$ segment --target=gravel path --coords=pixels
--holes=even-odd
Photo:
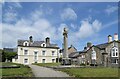
[[[31,68],[36,78],[37,77],[69,77],[69,75],[67,75],[67,74],[60,71],[56,71],[50,68],[43,67],[35,65],[29,65]]]

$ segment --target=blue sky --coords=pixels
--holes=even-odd
[[[50,37],[52,43],[56,43],[60,46],[58,47],[62,47],[63,38],[62,33],[64,27],[66,27],[68,30],[68,43],[70,47],[71,43],[73,45],[79,50],[82,50],[86,44],[88,42],[92,42],[94,45],[107,42],[107,36],[110,35],[114,36],[114,33],[118,33],[118,3],[112,2],[65,2],[15,2],[5,2],[2,7],[2,26],[3,24],[2,32],[3,38],[1,39],[5,41],[2,42],[4,48],[5,47],[16,47],[17,45],[17,40],[20,39],[28,39],[29,36],[32,35],[34,40],[44,40],[46,36],[47,37]]]

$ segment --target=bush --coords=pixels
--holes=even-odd
[[[12,58],[13,58],[18,54],[15,52],[8,52],[2,51],[2,62],[5,62],[7,58],[8,61],[12,62]]]
[[[87,65],[83,63],[81,64],[79,65],[81,66],[85,66]]]

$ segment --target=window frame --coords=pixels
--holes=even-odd
[[[42,59],[42,63],[47,63],[46,62],[46,59]],[[45,62],[43,62],[43,61],[44,61]]]
[[[56,55],[55,54],[55,51],[52,51],[52,56]]]
[[[55,59],[52,59],[52,63],[55,63]],[[53,60],[54,60],[54,61],[53,62]]]
[[[36,60],[37,62],[38,58],[38,51],[34,51],[34,62]],[[35,53],[36,53],[36,54],[35,55]]]
[[[29,49],[24,49],[24,55],[26,56],[29,55],[28,52],[29,54],[28,50]],[[28,51],[26,52],[25,53],[26,50]]]
[[[45,50],[42,50],[42,56],[46,56],[46,51]],[[43,52],[44,51],[44,52]],[[44,53],[44,54],[43,54]]]
[[[111,57],[118,57],[119,53],[118,55],[119,51],[118,53],[118,49],[115,45],[114,47],[112,47],[111,53]]]
[[[28,58],[27,58],[24,58],[24,64],[28,64],[29,60],[28,62]],[[27,59],[27,63],[26,60],[26,59]]]
[[[27,41],[26,40],[23,44],[23,46],[29,46],[29,42]]]
[[[97,58],[97,54],[95,50],[92,50],[91,58],[92,60],[96,60]]]

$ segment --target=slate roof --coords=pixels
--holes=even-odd
[[[68,46],[68,50],[72,48],[72,47],[76,50],[77,50],[72,44],[69,48]]]
[[[77,52],[77,50],[72,44],[69,48],[68,46],[68,50],[72,48],[73,47]],[[61,49],[60,52],[63,53],[64,49]]]
[[[69,55],[70,58],[74,58],[78,56],[83,53],[86,53],[90,48],[91,50],[92,46],[87,50],[86,50],[74,52],[70,54]],[[104,49],[111,43],[115,42],[119,42],[120,44],[120,40],[118,41],[113,41],[109,43],[97,44],[99,45],[92,45],[99,48],[100,49]]]
[[[74,58],[78,56],[79,56],[79,52],[72,52],[74,53],[70,53],[69,56],[70,58]]]
[[[109,44],[110,43],[105,43],[96,45],[98,47],[102,49],[107,47]]]
[[[35,47],[41,47],[41,44],[46,42],[44,41],[33,41],[33,43],[32,43],[28,46]],[[23,46],[23,44],[25,41],[29,42],[29,40],[18,40],[18,46]],[[56,44],[51,44],[48,46],[45,47],[58,47],[58,45]]]
[[[106,43],[96,45],[94,46],[101,48],[99,49],[104,49],[105,48],[111,43],[116,42],[120,43],[120,40],[116,41],[115,40],[109,43],[108,42]]]
[[[78,57],[81,53],[85,53],[87,51],[85,50],[81,51],[74,52],[69,54],[69,57],[72,58]]]

